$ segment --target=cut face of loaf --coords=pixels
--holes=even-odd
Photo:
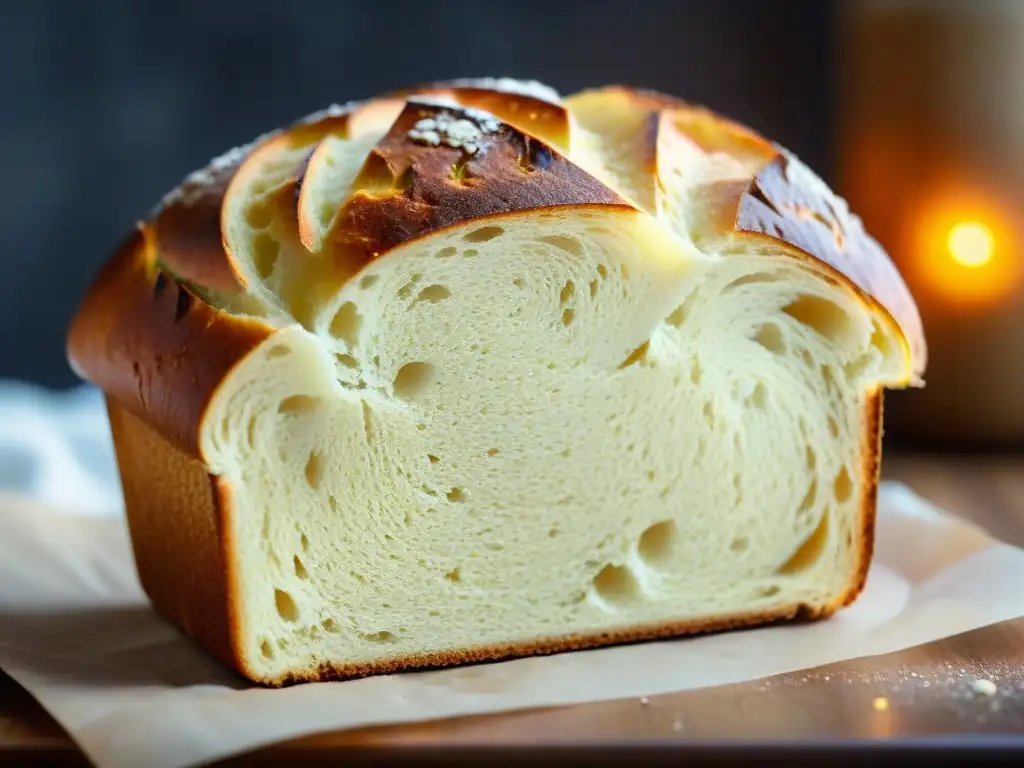
[[[546,92],[488,82],[432,85],[315,119],[263,141],[219,177],[213,172],[184,203],[175,198],[114,257],[74,321],[70,349],[77,368],[107,391],[140,576],[156,607],[209,651],[254,681],[277,684],[560,650],[829,614],[857,597],[870,564],[883,387],[918,383],[925,357],[916,308],[892,265],[837,198],[799,162],[746,129],[667,97],[612,88],[580,94],[563,105]]]

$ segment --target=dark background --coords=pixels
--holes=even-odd
[[[562,92],[613,82],[646,86],[701,102],[748,123],[794,150],[831,181],[832,159],[829,103],[831,3],[814,1],[698,0],[519,0],[509,3],[446,0],[379,2],[249,0],[142,2],[123,0],[1,0],[0,5],[0,159],[7,179],[0,189],[0,349],[0,375],[60,388],[77,383],[64,358],[64,330],[85,287],[118,240],[171,186],[208,159],[275,126],[326,106],[420,81],[454,77],[505,76],[543,80]]]

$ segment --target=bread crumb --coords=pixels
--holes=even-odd
[[[875,711],[887,711],[889,708],[889,702],[887,698],[883,697],[876,697],[873,702],[873,707]]]
[[[998,690],[996,684],[991,681],[986,679],[979,679],[973,682],[972,689],[976,694],[986,696],[991,696],[996,694]]]

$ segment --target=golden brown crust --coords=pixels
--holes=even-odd
[[[240,586],[226,578],[230,558],[225,530],[223,481],[209,475],[199,460],[178,449],[115,399],[107,396],[107,405],[121,480],[129,529],[140,583],[156,610],[220,662],[237,670],[239,663],[235,629],[238,625],[237,613],[231,600]]]
[[[133,233],[101,271],[72,321],[68,341],[68,355],[75,369],[182,449],[198,456],[198,435],[201,419],[215,392],[230,370],[273,331],[259,320],[237,317],[212,308],[156,266],[150,233],[142,227]]]
[[[152,219],[152,232],[160,263],[178,279],[221,293],[236,293],[240,288],[236,276],[225,256],[221,231],[221,206],[228,183],[244,159],[241,154],[230,162],[222,163],[208,169],[203,175],[202,180],[168,199]]]
[[[498,214],[552,206],[615,205],[629,207],[623,198],[546,144],[510,126],[465,110],[409,101],[386,135],[371,152],[353,186],[355,190],[339,212],[330,238],[350,262],[368,261],[407,241],[461,222],[482,219]],[[442,132],[437,141],[430,135],[436,122],[449,116],[476,126],[479,134],[449,147]]]

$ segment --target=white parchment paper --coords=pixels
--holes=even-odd
[[[1024,615],[1024,553],[936,509],[901,485],[885,485],[880,495],[876,557],[865,591],[857,603],[826,622],[784,626],[449,669],[272,690],[250,688],[212,662],[151,611],[137,583],[123,515],[115,503],[116,483],[95,400],[75,402],[77,421],[52,403],[23,404],[14,414],[39,430],[60,421],[77,426],[76,440],[93,452],[91,468],[75,467],[75,453],[62,442],[58,432],[32,438],[49,452],[49,463],[15,440],[6,420],[0,418],[0,466],[11,467],[12,445],[27,466],[35,462],[36,479],[0,490],[0,667],[25,687],[63,725],[96,765],[113,768],[170,768],[200,764],[274,742],[321,731],[649,695],[736,682],[862,656],[891,652]],[[81,482],[57,492],[51,484]],[[110,503],[108,515],[96,512]]]

